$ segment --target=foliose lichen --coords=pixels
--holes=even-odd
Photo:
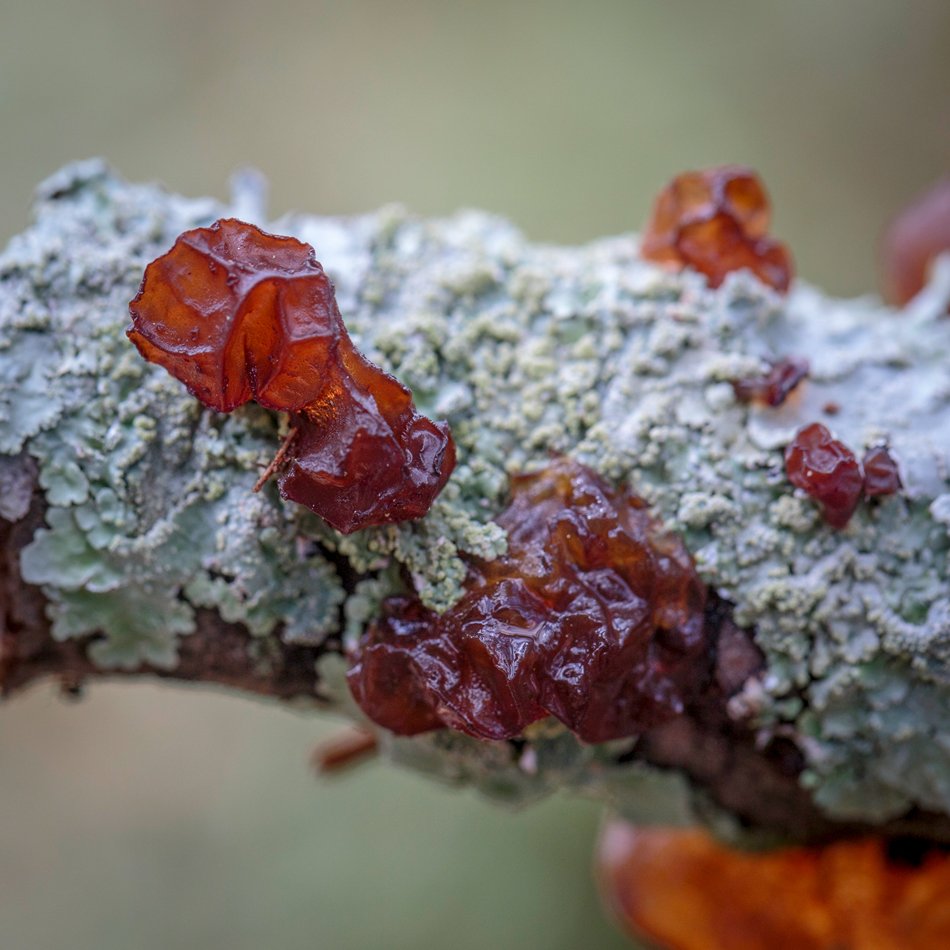
[[[127,305],[146,265],[187,228],[207,223],[228,210],[209,201],[185,201],[151,187],[125,185],[100,164],[75,165],[43,188],[36,225],[0,256],[0,456],[14,456],[24,448],[39,462],[48,522],[22,556],[25,577],[45,587],[58,637],[103,630],[96,659],[103,664],[174,663],[175,637],[188,635],[196,606],[211,606],[260,634],[317,640],[338,627],[343,590],[333,564],[341,556],[364,578],[345,614],[350,636],[407,577],[429,607],[445,609],[460,596],[465,553],[491,558],[505,550],[505,536],[491,520],[505,505],[509,473],[540,468],[556,453],[568,454],[647,499],[665,526],[682,534],[704,580],[735,606],[737,621],[753,629],[768,662],[752,701],[760,729],[795,734],[808,760],[804,779],[829,815],[881,822],[914,806],[950,812],[950,744],[939,727],[950,704],[950,321],[939,318],[950,296],[947,269],[900,315],[871,299],[837,302],[800,283],[783,299],[741,271],[712,291],[696,273],[670,274],[640,260],[632,235],[570,249],[530,245],[507,222],[474,211],[431,222],[392,208],[351,220],[295,216],[262,225],[311,243],[334,282],[346,325],[361,351],[410,387],[420,412],[450,422],[460,464],[426,519],[343,536],[279,500],[272,488],[253,496],[250,487],[277,444],[277,420],[250,408],[226,418],[202,411],[180,385],[135,357],[123,336]],[[524,763],[507,751],[446,734],[391,742],[393,757],[521,799],[563,785],[623,788],[634,773],[606,766],[609,751],[540,733],[529,738]],[[815,505],[786,481],[781,452],[798,427],[821,420],[857,454],[885,439],[901,467],[902,493],[862,504],[842,532],[825,526]],[[809,360],[812,374],[777,409],[737,402],[731,381],[757,375],[787,354]]]

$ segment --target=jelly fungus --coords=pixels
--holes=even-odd
[[[950,252],[950,176],[946,176],[917,198],[891,222],[885,233],[882,246],[883,279],[886,298],[893,304],[902,305],[909,301],[927,282],[930,269],[936,257],[943,252]]]
[[[703,831],[691,829],[639,828],[614,818],[602,829],[596,864],[604,902],[632,937],[672,950],[936,950],[950,946],[950,854],[912,842],[887,843],[877,838],[843,841],[817,847],[796,847],[761,853],[737,852],[718,843]]]
[[[781,292],[787,291],[792,275],[792,260],[785,245],[769,237],[770,209],[768,197],[758,176],[746,167],[726,165],[682,174],[673,179],[658,196],[644,234],[640,253],[645,259],[679,268],[690,267],[704,274],[712,287],[719,287],[729,272],[748,268],[764,283]]]
[[[802,489],[820,504],[825,521],[834,528],[840,529],[845,527],[859,504],[864,486],[863,472],[855,456],[847,446],[832,437],[828,429],[820,423],[812,423],[798,431],[784,453],[787,477],[794,486]]]
[[[236,219],[222,219],[210,226],[182,233],[170,251],[147,266],[140,291],[130,304],[132,324],[126,333],[144,358],[163,366],[207,406],[226,413],[251,400],[266,408],[290,413],[292,435],[286,445],[286,465],[279,479],[280,494],[311,509],[344,534],[369,526],[422,517],[446,482],[455,464],[455,447],[445,423],[435,423],[416,413],[409,390],[363,357],[354,346],[341,320],[332,285],[309,246],[290,237],[275,236]]]
[[[832,437],[828,429],[819,423],[814,423],[799,430],[785,452],[786,473],[792,484],[804,490],[821,505],[823,517],[828,524],[838,529],[844,528],[859,504],[862,494],[868,498],[896,494],[902,487],[898,466],[885,445],[875,446],[867,450],[860,465],[848,446]]]
[[[733,382],[733,387],[736,397],[743,402],[758,402],[773,408],[781,406],[792,392],[809,374],[809,363],[805,359],[793,357],[784,357],[773,363],[766,374],[759,376],[742,378]]]
[[[864,484],[864,494],[868,497],[891,495],[899,491],[902,485],[897,464],[890,454],[886,446],[876,446],[869,449],[865,454],[862,461],[865,479]]]
[[[391,598],[384,606],[382,617],[370,626],[352,655],[348,680],[353,696],[371,720],[397,733],[412,734],[444,726],[484,739],[514,738],[532,722],[552,714],[586,742],[599,742],[634,734],[676,715],[709,678],[711,662],[704,616],[705,590],[681,541],[660,529],[637,496],[612,488],[581,464],[560,458],[538,473],[514,477],[510,504],[497,520],[509,535],[508,554],[493,561],[472,561],[463,599],[440,617],[412,598]]]

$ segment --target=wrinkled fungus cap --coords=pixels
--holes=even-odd
[[[596,864],[601,891],[608,908],[630,934],[667,950],[894,950],[945,950],[950,944],[950,853],[897,842],[892,846],[877,838],[841,841],[818,847],[797,847],[757,853],[736,851],[716,842],[707,832],[697,829],[639,828],[617,818],[606,821],[597,849]]]

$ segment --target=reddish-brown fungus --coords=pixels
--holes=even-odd
[[[901,306],[912,298],[926,284],[931,264],[940,253],[950,251],[950,176],[946,176],[918,197],[891,222],[885,233],[882,248],[883,279],[887,300]]]
[[[739,379],[733,382],[733,388],[737,398],[745,402],[755,401],[774,408],[782,405],[795,388],[806,378],[809,372],[809,364],[806,359],[794,357],[783,357],[772,364],[768,372],[764,375]]]
[[[798,431],[785,452],[786,472],[790,482],[795,486],[802,489],[820,504],[825,521],[834,528],[840,529],[845,527],[859,504],[864,486],[864,479],[861,467],[853,453],[847,446],[834,438],[826,427],[819,423],[812,423]]]
[[[770,207],[768,197],[758,176],[746,167],[727,165],[682,174],[673,179],[659,195],[644,234],[641,252],[644,258],[678,268],[691,267],[706,275],[712,287],[718,287],[731,271],[747,268],[766,284],[781,292],[788,290],[793,269],[790,255],[785,245],[767,236],[770,218]]]
[[[585,741],[598,742],[636,733],[682,711],[684,704],[709,678],[710,662],[703,612],[705,591],[680,540],[661,531],[637,496],[615,490],[584,466],[562,458],[538,473],[514,478],[511,503],[497,520],[508,532],[510,546],[505,557],[471,563],[466,593],[456,606],[439,617],[413,600],[396,597],[385,606],[383,617],[371,626],[355,650],[348,678],[354,696],[371,720],[397,733],[412,734],[445,725],[484,739],[515,738],[533,721],[553,714]]]
[[[416,413],[409,390],[367,360],[355,348],[339,314],[332,285],[310,247],[290,237],[275,236],[235,219],[222,219],[211,226],[182,233],[170,251],[147,266],[140,291],[130,304],[132,323],[127,334],[145,358],[163,366],[207,406],[226,413],[251,400],[269,409],[289,412],[295,433],[279,483],[282,496],[306,505],[344,534],[369,526],[423,516],[455,467],[455,448],[447,427]]]
[[[876,446],[867,450],[863,458],[862,464],[865,476],[864,487],[865,496],[871,497],[889,495],[898,492],[902,486],[897,463],[890,454],[886,446]]]
[[[908,860],[901,860],[901,842],[890,848],[883,840],[871,838],[758,853],[737,852],[716,842],[706,832],[690,829],[640,828],[615,818],[604,825],[598,849],[597,869],[604,901],[630,934],[670,950],[938,950],[950,945],[950,854],[907,844]]]

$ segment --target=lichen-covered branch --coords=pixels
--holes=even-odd
[[[950,297],[947,269],[900,315],[869,299],[837,302],[802,284],[785,300],[742,271],[713,291],[697,273],[670,274],[640,260],[632,236],[567,249],[530,245],[507,222],[474,212],[428,222],[394,208],[351,220],[298,216],[270,223],[248,189],[235,197],[243,216],[311,243],[333,280],[347,327],[362,351],[409,386],[420,412],[449,422],[460,456],[454,475],[425,519],[341,536],[304,509],[280,500],[274,487],[251,491],[279,444],[284,419],[254,406],[223,416],[203,409],[178,383],[140,359],[122,333],[144,267],[183,231],[234,210],[124,183],[98,162],[68,167],[42,187],[35,223],[0,258],[0,684],[8,694],[42,676],[58,676],[69,688],[92,676],[149,674],[218,683],[281,699],[353,711],[342,677],[344,645],[374,616],[383,597],[412,588],[433,609],[449,608],[461,594],[468,556],[493,558],[505,551],[506,534],[493,520],[505,506],[510,473],[543,466],[554,452],[571,456],[647,499],[662,522],[682,536],[711,592],[708,619],[716,643],[709,682],[682,716],[632,739],[590,746],[545,720],[514,742],[482,742],[445,730],[408,740],[381,735],[383,751],[400,761],[518,802],[564,787],[610,801],[641,820],[707,821],[724,834],[822,838],[868,828],[950,841],[950,576],[950,321],[941,318]],[[835,531],[786,479],[781,452],[799,426],[821,420],[857,452],[884,441],[900,464],[901,493],[862,504],[844,530]],[[809,359],[812,375],[778,408],[741,403],[731,385],[785,356]]]

